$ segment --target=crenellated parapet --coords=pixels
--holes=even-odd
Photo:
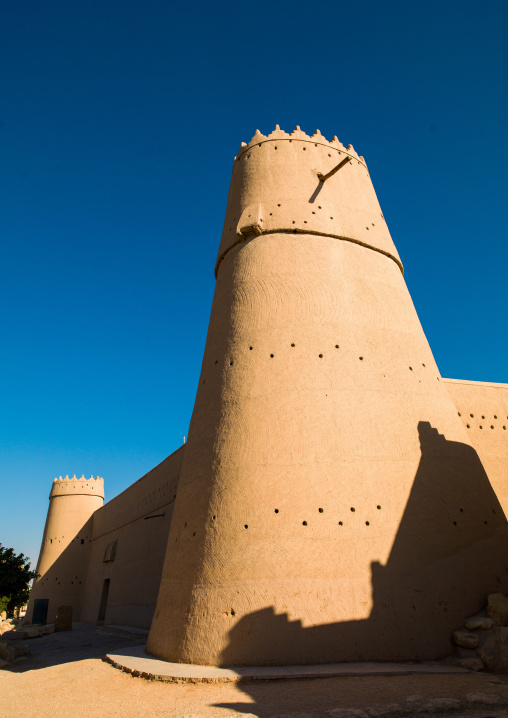
[[[243,143],[235,160],[224,225],[215,271],[216,277],[221,262],[233,247],[253,237],[265,234],[276,233],[318,235],[353,242],[377,251],[391,258],[403,270],[399,256],[391,237],[373,187],[365,160],[349,145],[345,146],[335,137],[329,142],[318,130],[310,137],[298,127],[289,135],[277,126],[271,134],[265,136],[257,130],[249,144]]]
[[[83,495],[94,496],[104,499],[104,482],[103,478],[98,476],[94,478],[92,475],[88,480],[84,475],[78,479],[75,474],[71,479],[67,474],[64,478],[60,477],[54,479],[49,498],[51,499],[57,496]]]
[[[58,605],[72,606],[74,620],[79,620],[81,601],[91,544],[93,515],[102,506],[104,498],[104,479],[98,476],[89,478],[65,475],[54,479],[50,493],[48,512],[36,571],[38,575],[32,590],[26,620],[38,622],[54,622]],[[39,600],[46,604],[46,613],[42,618],[34,608]]]
[[[237,156],[235,160],[239,159],[242,153],[252,147],[264,142],[276,140],[286,140],[290,142],[306,142],[322,146],[333,149],[346,154],[362,162],[366,166],[364,158],[358,155],[351,144],[344,146],[335,135],[330,142],[324,137],[318,128],[312,135],[305,134],[297,124],[292,133],[287,133],[283,130],[281,130],[279,125],[276,125],[275,130],[267,135],[263,135],[258,129],[249,143],[242,142]]]
[[[441,377],[403,277],[400,261],[387,227],[364,160],[348,145],[297,129],[290,135],[277,128],[267,136],[257,131],[250,143],[242,146],[235,161],[217,267],[218,271],[203,361],[168,538],[166,558],[146,652],[172,662],[215,666],[309,664],[326,662],[435,660],[449,654],[450,633],[483,604],[485,593],[508,590],[508,523],[470,438],[476,432],[504,432],[505,413],[498,402],[474,404],[469,392],[462,411],[469,415],[464,426]],[[495,453],[491,463],[501,475],[502,462]]]

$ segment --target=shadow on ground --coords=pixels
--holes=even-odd
[[[371,573],[373,606],[368,619],[306,627],[298,620],[291,620],[287,613],[277,613],[272,606],[244,615],[232,628],[219,662],[220,666],[263,665],[285,665],[289,654],[293,664],[349,662],[368,660],[403,662],[410,659],[420,661],[443,658],[451,653],[450,632],[461,626],[465,618],[481,609],[489,592],[504,591],[508,585],[508,531],[507,520],[476,451],[469,445],[448,440],[425,420],[418,423],[421,457],[409,497],[398,527],[387,563],[371,562]],[[214,705],[263,718],[274,713],[272,705],[267,710],[258,702],[259,686],[256,681],[240,682],[237,686],[255,702]],[[380,680],[388,691],[392,680],[386,677]]]
[[[234,715],[256,718],[348,718],[413,718],[427,716],[453,716],[457,718],[505,718],[508,714],[508,688],[505,677],[499,677],[478,673],[458,675],[428,675],[340,677],[293,680],[240,682],[236,687],[250,697],[251,702],[242,701],[213,703],[213,707],[226,710]]]
[[[442,656],[450,651],[449,634],[467,615],[481,609],[487,592],[506,589],[508,532],[506,518],[475,450],[471,446],[446,440],[428,421],[418,424],[422,458],[386,564],[371,562],[373,609],[366,620],[306,627],[270,606],[242,617],[231,630],[219,662],[223,666],[267,663],[267,651],[272,665],[285,665],[289,653],[293,664],[361,660],[367,655],[373,660],[404,660],[410,655],[423,660],[435,655],[436,636],[442,637]],[[211,715],[250,714],[262,718],[315,715],[342,718],[341,710],[362,706],[356,718],[414,715],[422,710],[436,712],[477,709],[481,703],[470,696],[492,694],[492,710],[482,715],[499,715],[499,704],[507,706],[508,688],[499,679],[483,674],[462,674],[458,676],[412,676],[269,681],[239,681],[232,696],[228,686],[183,686],[171,684],[164,687],[164,702],[174,691],[192,701],[194,695],[220,711]],[[3,670],[20,673],[73,662],[103,658],[106,653],[144,642],[145,636],[77,623],[72,632],[63,632],[27,641],[32,656]],[[398,655],[399,636],[403,635],[405,655]],[[199,700],[195,704],[185,715],[199,715]],[[319,686],[309,703],[310,686]],[[105,681],[109,690],[109,673]],[[430,700],[442,701],[431,705]]]
[[[30,651],[29,656],[18,659],[15,663],[4,666],[2,670],[17,673],[35,670],[61,664],[90,659],[102,659],[107,652],[146,642],[146,634],[131,634],[125,631],[103,627],[98,627],[74,622],[72,631],[63,631],[25,641]]]

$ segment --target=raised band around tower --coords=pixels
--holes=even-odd
[[[242,146],[234,162],[232,180],[228,198],[225,222],[216,265],[216,275],[227,252],[251,234],[286,233],[319,235],[348,241],[368,247],[392,258],[402,270],[402,264],[389,232],[376,196],[365,161],[349,144],[346,148],[336,137],[330,143],[317,131],[311,138],[297,127],[290,135],[278,128],[266,137],[258,131],[249,144]],[[325,175],[344,160],[348,160],[332,179],[322,182],[319,177]]]
[[[274,665],[369,660],[424,660],[447,655],[450,632],[478,609],[492,586],[493,575],[507,589],[507,521],[440,375],[401,272],[400,261],[385,223],[364,161],[356,157],[323,182],[318,175],[328,174],[345,156],[338,141],[335,150],[319,136],[286,135],[278,129],[266,138],[257,133],[235,162],[217,268],[217,280],[201,374],[184,457],[156,610],[147,645],[149,653],[170,661],[214,665]]]

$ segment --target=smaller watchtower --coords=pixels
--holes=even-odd
[[[37,567],[38,579],[34,582],[27,613],[27,621],[39,623],[54,623],[58,605],[72,605],[74,621],[79,619],[85,576],[89,558],[92,536],[92,519],[94,512],[103,505],[104,495],[104,479],[100,477],[86,479],[84,475],[79,479],[75,476],[54,479],[49,498],[50,502]]]

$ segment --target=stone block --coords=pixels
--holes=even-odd
[[[477,648],[479,641],[478,635],[462,629],[458,629],[452,633],[452,639],[455,644],[460,647],[468,649],[473,649]]]
[[[25,638],[30,639],[34,638],[39,637],[42,635],[41,626],[26,626],[22,632],[23,633]]]
[[[490,630],[495,624],[494,619],[489,616],[478,615],[467,618],[465,622],[465,628],[470,631],[482,630]]]
[[[41,634],[43,635],[47,635],[51,634],[55,632],[55,624],[47,624],[43,626],[41,626]]]
[[[495,622],[499,626],[508,626],[508,599],[502,593],[497,593],[495,594],[489,594],[487,601],[487,613]]]
[[[508,672],[508,628],[499,626],[490,631],[482,646],[477,651],[478,655],[483,662],[488,671],[500,673]]]

